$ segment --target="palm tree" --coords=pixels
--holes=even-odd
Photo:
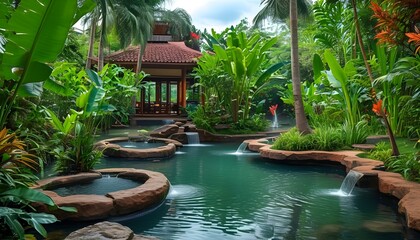
[[[190,15],[189,15],[187,11],[181,8],[177,8],[173,10],[159,9],[155,12],[155,21],[169,22],[169,30],[172,36],[173,40],[178,41],[185,40],[189,37],[192,30],[192,19]]]
[[[258,26],[262,24],[264,20],[268,19],[276,21],[283,20],[290,16],[291,44],[291,56],[292,74],[292,78],[294,101],[295,114],[296,122],[296,126],[301,133],[306,134],[312,132],[305,115],[301,91],[301,86],[299,68],[298,45],[297,25],[298,21],[298,13],[305,15],[307,15],[309,11],[309,7],[310,3],[306,0],[262,0],[260,4],[265,6],[260,11],[253,19],[254,24]],[[289,12],[286,11],[288,5],[290,1]]]
[[[133,41],[142,45],[143,48],[151,32],[153,21],[153,11],[158,5],[164,2],[164,0],[97,0],[97,6],[88,17],[86,21],[90,21],[91,25],[89,48],[87,63],[85,68],[90,68],[91,66],[90,60],[93,55],[93,47],[96,28],[99,22],[100,30],[100,37],[98,53],[98,70],[102,69],[104,62],[103,49],[107,39],[106,38],[107,32],[111,29],[115,29],[120,41],[121,47],[125,47]]]

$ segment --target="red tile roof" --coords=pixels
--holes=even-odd
[[[143,56],[143,63],[195,63],[198,57],[202,56],[201,52],[197,51],[186,46],[184,42],[167,42],[163,43],[147,43],[145,53]],[[124,50],[120,50],[105,57],[105,61],[116,62],[137,62],[139,47],[137,46],[130,46]]]

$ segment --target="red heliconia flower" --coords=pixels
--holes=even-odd
[[[199,40],[200,36],[197,34],[193,32],[190,33],[192,39]]]
[[[416,27],[415,28],[415,32],[411,33],[405,33],[405,35],[409,38],[408,43],[409,43],[413,42],[416,47],[415,55],[416,54],[419,52],[420,52],[420,29]]]
[[[274,105],[271,105],[269,108],[270,111],[273,116],[275,115],[277,107],[278,107],[278,104]]]
[[[385,112],[382,107],[382,100],[379,100],[373,104],[372,110],[375,114],[379,116],[383,116],[385,113]]]

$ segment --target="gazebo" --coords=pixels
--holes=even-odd
[[[198,91],[190,86],[194,85],[194,80],[190,75],[191,71],[197,64],[197,59],[202,55],[201,52],[197,51],[186,46],[184,42],[159,41],[155,42],[148,42],[142,59],[141,70],[149,75],[143,81],[145,86],[136,98],[136,115],[147,116],[178,115],[180,112],[180,107],[187,107],[187,101],[198,101]],[[113,63],[126,68],[136,70],[137,61],[139,52],[139,46],[131,46],[123,50],[111,54],[105,57],[105,62],[109,63]]]

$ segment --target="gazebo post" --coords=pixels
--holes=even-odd
[[[181,106],[185,108],[186,106],[186,84],[187,86],[186,81],[186,69],[184,68],[182,68],[181,83],[181,99],[182,103]]]

